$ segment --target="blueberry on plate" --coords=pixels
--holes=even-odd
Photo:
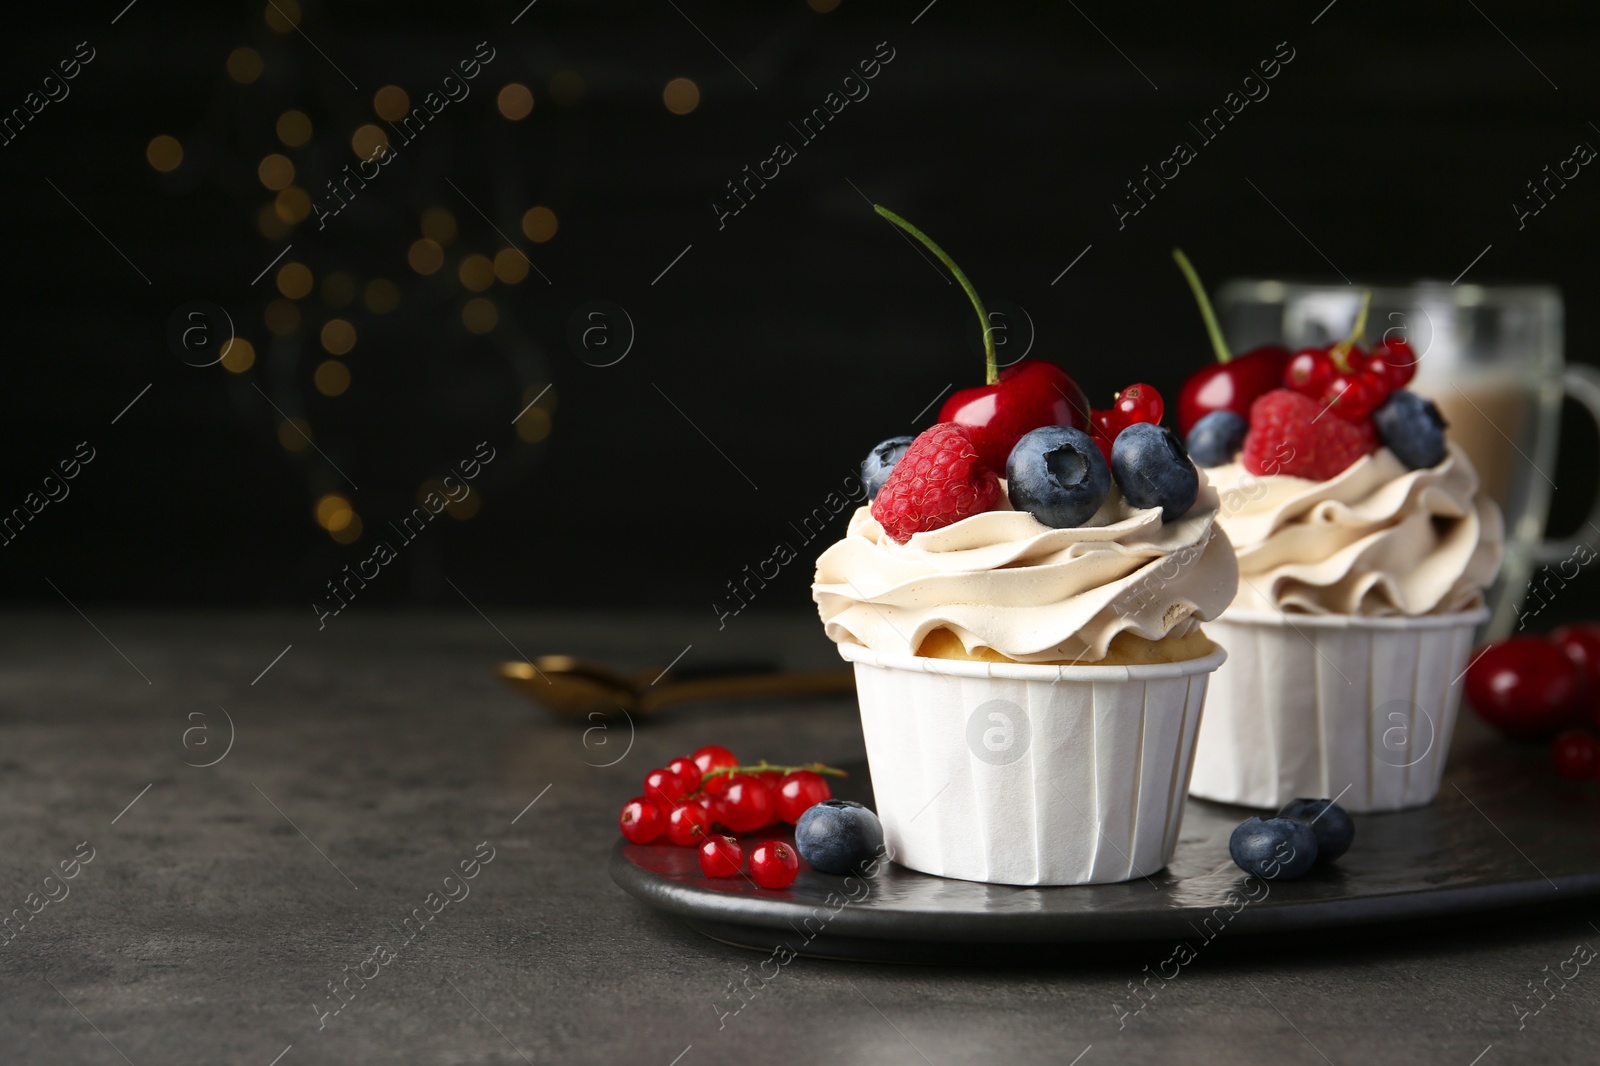
[[[1447,452],[1445,436],[1446,422],[1434,403],[1408,390],[1397,390],[1371,415],[1381,441],[1410,469],[1430,468],[1443,460]]]
[[[1112,443],[1111,471],[1125,498],[1138,508],[1161,507],[1163,521],[1173,521],[1183,516],[1193,505],[1198,495],[1199,475],[1184,446],[1170,429],[1151,423],[1134,423],[1122,430]]]
[[[1227,410],[1214,410],[1198,420],[1190,429],[1186,442],[1187,450],[1192,460],[1201,467],[1214,467],[1228,464],[1240,450],[1248,430],[1248,423],[1237,413]]]
[[[874,812],[857,802],[830,798],[814,805],[803,813],[795,827],[796,846],[802,858],[815,869],[826,873],[845,874],[856,872],[879,852],[884,842],[882,826]]]
[[[1318,843],[1319,862],[1332,862],[1347,852],[1354,840],[1355,830],[1353,821],[1344,809],[1330,799],[1297,798],[1284,806],[1278,813],[1278,817],[1303,822],[1313,831]]]
[[[1109,491],[1110,477],[1103,454],[1088,434],[1078,429],[1060,426],[1045,426],[1031,431],[1020,438],[1008,457],[1006,472],[1009,499],[1014,508],[1031,513],[1042,524],[1055,528],[1068,528],[1082,525],[1098,511]]]
[[[1276,817],[1263,820],[1259,817],[1251,817],[1237,827],[1230,838],[1229,851],[1234,862],[1248,873],[1271,880],[1294,880],[1304,875],[1318,859],[1318,847],[1316,834],[1303,823],[1290,818]]]
[[[861,465],[861,475],[869,501],[874,499],[885,483],[894,467],[904,455],[915,439],[910,436],[897,436],[881,442],[872,449]]]

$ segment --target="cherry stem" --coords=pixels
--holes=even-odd
[[[1349,335],[1330,350],[1330,357],[1341,372],[1349,372],[1348,354],[1352,347],[1364,340],[1372,295],[1371,290],[1364,290],[1356,319]]]
[[[770,771],[785,774],[805,770],[821,775],[843,777],[849,776],[845,771],[819,763],[791,766],[772,764],[763,759],[757,764],[749,766],[717,767],[703,775],[702,783],[715,777],[739,774],[753,774]]]
[[[876,213],[914,237],[927,248],[949,269],[965,291],[978,315],[983,339],[986,363],[986,385],[995,384],[999,379],[996,351],[988,315],[975,289],[964,273],[942,248],[918,228],[897,214],[880,205],[873,205]]]
[[[1227,364],[1233,357],[1224,339],[1212,305],[1206,293],[1196,270],[1181,249],[1174,248],[1173,257],[1184,276],[1194,296],[1216,355],[1216,361],[1220,364]]]

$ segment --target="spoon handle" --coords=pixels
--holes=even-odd
[[[642,693],[640,711],[646,713],[671,704],[738,698],[762,698],[842,694],[854,691],[854,673],[849,669],[824,671],[762,674],[665,682]]]

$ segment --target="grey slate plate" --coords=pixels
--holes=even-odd
[[[1285,934],[1389,922],[1457,920],[1491,909],[1559,904],[1600,892],[1600,790],[1594,782],[1574,785],[1556,780],[1541,745],[1529,749],[1488,741],[1455,760],[1434,805],[1411,812],[1358,816],[1355,846],[1334,865],[1293,883],[1249,880],[1228,858],[1228,835],[1251,810],[1190,799],[1173,863],[1149,878],[1114,885],[1038,888],[989,885],[934,877],[887,864],[871,879],[848,879],[805,869],[786,891],[762,891],[745,879],[706,879],[691,848],[620,843],[612,855],[611,875],[625,891],[716,939],[768,953],[782,943],[798,954],[837,958],[928,963],[1046,961],[1075,945],[1154,941],[1203,943],[1225,931],[1230,936]],[[872,804],[865,765],[861,763],[835,794]],[[776,837],[792,841],[792,834],[773,830],[747,838]]]

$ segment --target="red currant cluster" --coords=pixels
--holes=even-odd
[[[645,844],[664,836],[672,845],[697,848],[700,865],[708,877],[730,877],[740,872],[745,857],[735,836],[713,833],[718,826],[735,834],[757,831],[781,822],[794,825],[809,808],[832,797],[825,775],[844,776],[844,772],[818,763],[805,766],[776,766],[763,761],[746,767],[725,747],[709,745],[671,761],[666,767],[653,769],[644,778],[644,794],[625,803],[618,818],[622,835],[633,844]],[[769,839],[758,844],[750,856],[750,879],[763,888],[783,888],[794,880],[800,863],[791,845]]]
[[[1555,734],[1551,756],[1559,777],[1577,782],[1600,774],[1600,740],[1592,730],[1600,728],[1600,624],[1589,623],[1559,628],[1547,637],[1531,636],[1515,637],[1487,646],[1476,655],[1465,675],[1465,694],[1480,716],[1513,740],[1541,740]]]
[[[1115,394],[1112,407],[1104,410],[1091,410],[1092,437],[1110,465],[1113,444],[1122,430],[1135,423],[1160,424],[1164,413],[1164,402],[1159,392],[1151,384],[1135,383]]]
[[[1346,420],[1357,421],[1368,417],[1395,391],[1403,388],[1414,378],[1417,356],[1404,340],[1384,340],[1370,354],[1346,340],[1326,347],[1305,349],[1292,356],[1284,372],[1283,383],[1285,387],[1309,397]]]

